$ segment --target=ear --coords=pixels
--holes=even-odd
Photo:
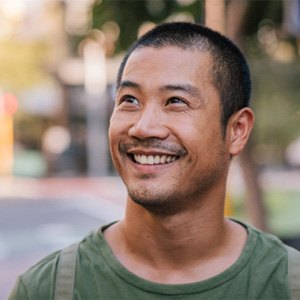
[[[229,143],[229,152],[231,156],[235,156],[239,154],[243,149],[246,145],[253,127],[254,121],[254,116],[253,111],[247,107],[240,110],[230,117],[227,127],[227,140]]]

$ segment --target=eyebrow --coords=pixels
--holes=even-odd
[[[201,94],[197,88],[189,84],[168,84],[159,88],[160,91],[182,91],[189,94],[194,97],[201,97]],[[126,88],[130,88],[139,89],[142,87],[137,83],[129,80],[125,80],[120,83],[119,89]]]
[[[182,91],[186,93],[192,95],[190,96],[201,98],[201,94],[199,90],[196,87],[189,84],[169,84],[164,86],[163,86],[159,89],[162,91]]]
[[[124,80],[126,81],[122,81],[120,84],[118,89],[127,88],[129,88],[140,89],[140,85],[137,83],[133,82],[129,80]]]

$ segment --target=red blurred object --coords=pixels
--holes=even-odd
[[[2,95],[2,97],[3,113],[7,115],[11,115],[15,113],[17,111],[18,107],[18,101],[16,96],[11,93],[7,92]]]

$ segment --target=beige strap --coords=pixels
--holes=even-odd
[[[62,250],[59,260],[57,270],[54,295],[54,300],[72,300],[73,296],[74,283],[75,277],[76,264],[78,248],[80,243],[75,243]]]
[[[292,300],[299,300],[300,298],[300,252],[293,248],[288,246],[286,246],[288,254],[288,277],[289,285],[291,290]]]

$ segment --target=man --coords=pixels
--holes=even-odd
[[[80,244],[77,256],[74,288],[71,292],[74,299],[287,299],[291,297],[287,271],[288,261],[286,247],[275,237],[259,231],[245,224],[224,218],[224,204],[227,174],[231,159],[239,154],[245,146],[253,126],[253,111],[249,108],[250,88],[250,77],[247,63],[239,50],[231,41],[217,33],[201,26],[187,23],[169,23],[156,27],[135,43],[123,60],[118,74],[115,106],[111,119],[109,134],[111,152],[114,163],[128,190],[126,213],[124,220],[110,224],[86,237]],[[53,299],[57,271],[61,258],[61,252],[57,252],[43,260],[20,277],[10,299]]]

